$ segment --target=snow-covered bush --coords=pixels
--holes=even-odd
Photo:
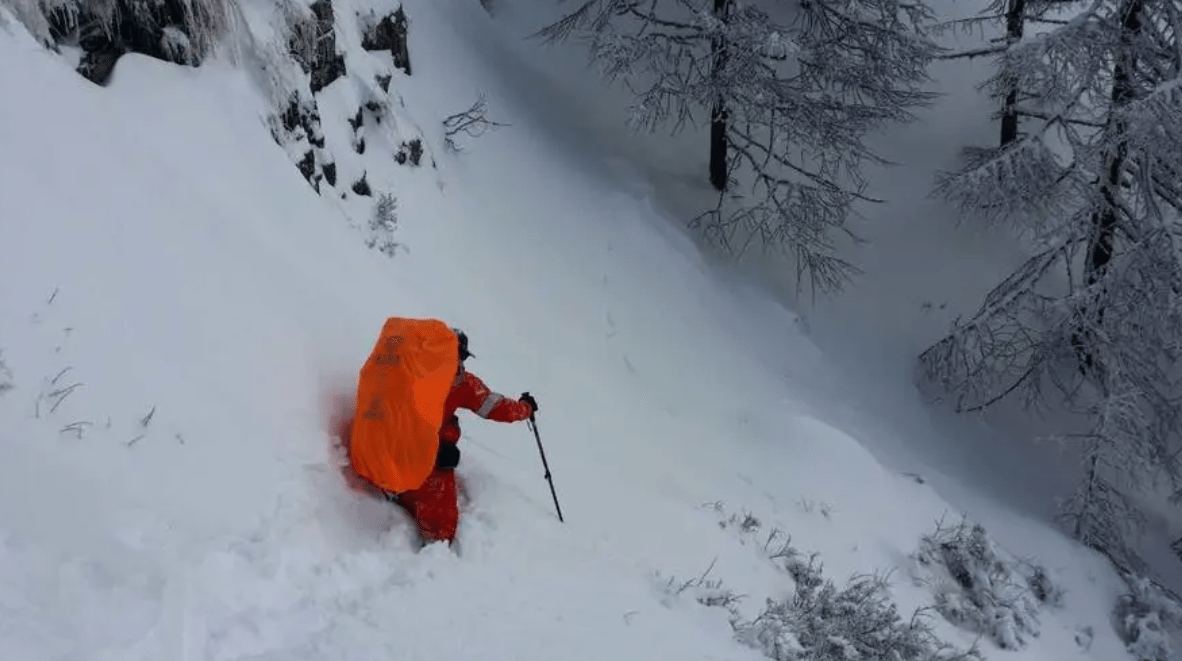
[[[14,386],[12,379],[12,375],[11,371],[7,366],[3,359],[3,352],[0,350],[0,395],[13,388]]]
[[[817,557],[816,553],[806,556],[793,545],[791,536],[785,533],[779,527],[772,527],[766,534],[762,531],[764,524],[756,515],[746,510],[737,513],[728,511],[722,502],[716,502],[705,505],[718,515],[718,524],[720,528],[734,530],[737,534],[741,544],[759,546],[760,554],[779,570],[789,575],[796,582],[820,580],[810,570]]]
[[[1130,591],[1119,599],[1113,614],[1113,622],[1118,634],[1128,647],[1129,652],[1138,661],[1182,661],[1182,604],[1147,578],[1138,576],[1125,576]]]
[[[818,553],[806,554],[793,546],[791,537],[774,526],[765,534],[763,522],[751,512],[730,513],[722,502],[714,502],[703,506],[717,512],[719,528],[736,532],[741,543],[758,546],[760,553],[793,581],[790,597],[768,599],[760,612],[752,619],[746,619],[736,607],[742,597],[723,587],[721,581],[706,580],[713,565],[699,578],[680,583],[670,580],[665,587],[666,594],[677,595],[688,592],[701,604],[726,608],[737,640],[775,661],[843,661],[855,659],[862,661],[948,661],[954,659],[982,659],[975,646],[968,650],[958,650],[939,640],[922,609],[905,620],[889,597],[886,579],[879,575],[858,575],[841,588],[824,576]]]
[[[939,525],[933,534],[924,536],[915,558],[919,566],[929,574],[929,581],[935,588],[935,609],[954,625],[985,635],[1001,648],[1011,650],[1023,647],[1031,637],[1037,637],[1039,633],[1038,610],[1041,603],[1056,604],[1061,600],[1061,591],[1052,583],[1044,568],[1028,563],[1021,563],[1014,559],[1004,559],[982,526],[964,521],[954,526]]]
[[[845,587],[839,588],[830,580],[823,577],[819,564],[810,561],[792,596],[782,600],[769,599],[764,610],[753,621],[738,623],[735,634],[739,641],[761,651],[767,657],[776,661],[835,660],[893,661],[971,659],[982,659],[975,648],[965,651],[957,650],[939,640],[922,611],[905,620],[887,594],[887,582],[882,576],[861,575],[853,577]]]
[[[398,227],[397,206],[397,199],[389,193],[382,193],[374,203],[373,210],[369,225],[370,233],[367,243],[368,248],[375,248],[388,256],[392,257],[399,248],[405,248],[399,243],[393,240],[393,236]]]
[[[737,605],[744,597],[725,586],[721,580],[708,578],[715,565],[713,561],[708,568],[700,575],[692,579],[682,580],[672,577],[663,580],[658,572],[657,578],[662,582],[660,586],[661,591],[670,597],[677,597],[690,594],[699,604],[709,607],[726,609],[729,613],[732,626],[738,621],[739,617],[736,609]]]

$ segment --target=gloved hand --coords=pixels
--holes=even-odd
[[[435,468],[440,469],[453,469],[458,465],[460,458],[460,450],[456,444],[443,441],[440,441],[437,453]]]
[[[524,392],[519,398],[519,400],[526,403],[530,405],[535,414],[539,409],[538,403],[534,397],[528,392]]]

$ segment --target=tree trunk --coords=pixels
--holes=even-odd
[[[1098,468],[1098,456],[1094,454],[1090,457],[1085,481],[1087,485],[1084,499],[1080,506],[1080,510],[1074,524],[1072,533],[1074,538],[1086,544],[1085,537],[1088,532],[1089,523],[1088,519],[1092,513],[1092,505]]]
[[[1015,79],[1011,78],[1006,82],[1007,90],[1003,103],[1001,119],[1001,130],[1000,143],[1003,147],[1018,139],[1018,121],[1017,108],[1018,86]],[[1024,30],[1024,15],[1026,0],[1009,0],[1006,15],[1006,39],[1008,44],[1012,46],[1021,40]]]
[[[1128,142],[1124,136],[1125,130],[1124,121],[1118,118],[1120,110],[1134,98],[1133,75],[1137,63],[1132,51],[1134,38],[1141,30],[1140,14],[1145,0],[1125,0],[1121,21],[1121,36],[1122,52],[1118,53],[1113,67],[1113,84],[1106,131],[1115,136],[1115,143],[1108,146],[1106,172],[1100,184],[1101,204],[1091,216],[1092,231],[1088,240],[1084,272],[1087,286],[1095,286],[1103,279],[1114,253],[1116,233],[1120,222],[1119,202],[1121,197],[1120,181],[1128,156]],[[1073,335],[1072,341],[1079,360],[1081,373],[1087,374],[1096,367],[1096,357],[1087,339],[1090,335],[1088,328],[1082,328]],[[1096,323],[1103,319],[1104,310],[1102,306],[1094,311]]]
[[[1121,43],[1125,51],[1116,58],[1113,71],[1113,84],[1109,114],[1109,131],[1117,137],[1107,156],[1107,173],[1101,185],[1102,205],[1092,215],[1093,232],[1089,240],[1086,266],[1087,284],[1092,285],[1100,280],[1112,258],[1116,231],[1119,224],[1120,179],[1128,156],[1128,142],[1124,136],[1125,128],[1123,120],[1117,118],[1120,110],[1134,98],[1133,77],[1136,62],[1132,52],[1134,36],[1142,30],[1140,16],[1145,0],[1127,0],[1122,18]]]
[[[728,113],[723,96],[720,92],[712,109],[710,143],[709,173],[710,181],[715,189],[721,191],[725,190],[728,179],[728,156],[727,129]],[[727,45],[723,37],[719,36],[713,40],[712,49],[713,56],[712,75],[716,80],[722,76],[727,62]],[[733,0],[714,0],[714,12],[716,17],[725,24],[728,20],[731,6]]]

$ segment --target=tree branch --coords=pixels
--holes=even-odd
[[[1048,121],[1064,122],[1077,125],[1098,128],[1105,128],[1105,124],[1086,120],[1074,119],[1057,115],[1054,116],[1036,111],[1021,109],[1016,109],[1015,113],[1021,116],[1036,118]]]
[[[956,53],[936,56],[938,60],[949,60],[967,58],[971,59],[977,57],[1001,53],[1007,51],[1009,47],[1008,45],[1000,46],[989,47]]]

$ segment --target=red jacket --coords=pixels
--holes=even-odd
[[[457,413],[458,408],[467,409],[484,418],[500,422],[515,422],[528,419],[534,411],[528,403],[516,400],[491,391],[479,377],[465,370],[461,369],[445,402],[444,421],[439,434],[440,442],[458,443],[461,435]]]

